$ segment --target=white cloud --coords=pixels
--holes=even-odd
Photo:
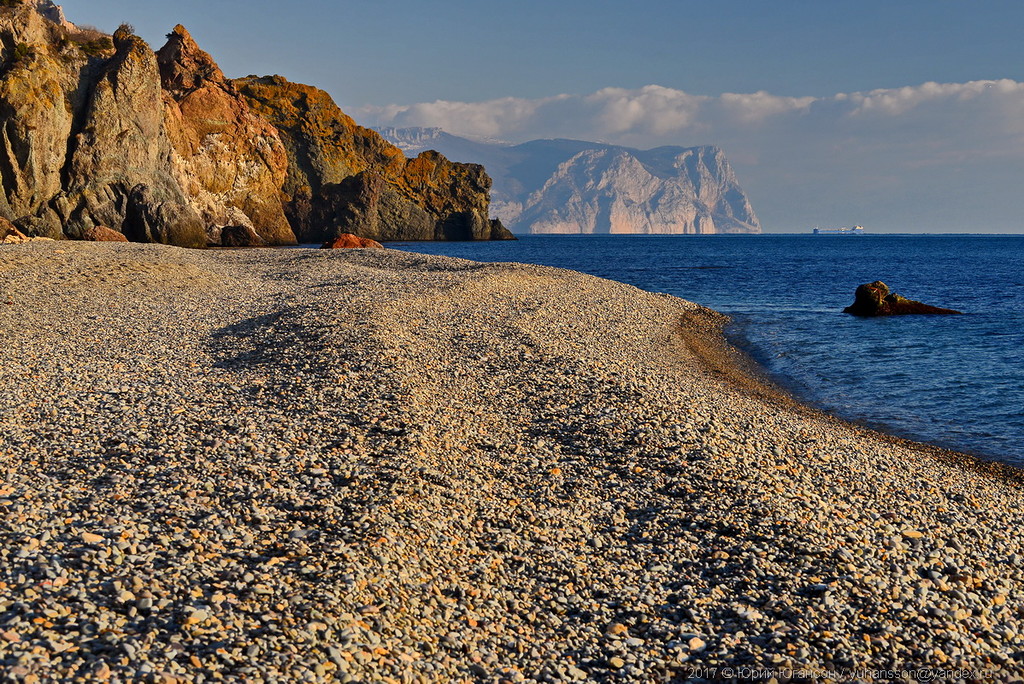
[[[639,89],[605,88],[593,93],[533,99],[507,98],[482,102],[438,102],[368,109],[356,113],[357,119],[375,125],[438,126],[456,135],[523,141],[536,138],[566,137],[643,147],[716,144],[724,148],[767,228],[780,230],[816,224],[876,221],[893,229],[909,229],[908,221],[921,221],[933,229],[952,230],[969,220],[999,230],[1024,230],[1024,193],[1020,192],[1020,169],[1024,167],[1024,83],[1006,79],[953,83],[934,83],[821,97],[786,97],[765,92],[698,95],[653,84]],[[913,205],[916,212],[899,213],[899,207]]]
[[[764,91],[760,91],[750,94],[744,94],[726,93],[720,96],[719,101],[723,110],[728,112],[740,121],[748,123],[757,123],[767,118],[784,114],[806,112],[817,99],[812,97],[788,97],[772,95]]]
[[[605,136],[644,130],[660,136],[683,130],[695,124],[702,105],[712,98],[691,95],[681,91],[654,85],[648,85],[636,91],[618,88],[605,88],[582,99],[591,108]]]
[[[856,115],[877,112],[891,116],[901,116],[920,106],[942,101],[951,102],[957,101],[964,102],[981,97],[1000,97],[1019,95],[1024,88],[1024,84],[1007,79],[995,81],[976,81],[965,83],[942,83],[930,82],[917,86],[894,89],[875,90],[867,93],[855,93],[843,98],[856,104],[851,114]]]
[[[426,103],[363,108],[355,113],[373,125],[416,126],[436,126],[461,136],[504,136],[518,140],[555,135],[598,136],[615,142],[619,136],[647,140],[652,144],[686,144],[681,138],[693,131],[702,131],[727,140],[769,122],[784,125],[814,117],[819,125],[848,126],[850,119],[868,116],[886,118],[890,125],[899,126],[911,115],[954,116],[964,107],[973,106],[971,114],[1018,112],[1024,107],[1024,83],[1005,79],[962,83],[930,83],[893,89],[882,89],[861,93],[841,93],[826,98],[781,96],[761,91],[753,93],[726,93],[712,98],[652,84],[639,89],[605,88],[588,95],[564,95],[535,99],[510,97],[479,102],[438,101]]]
[[[490,137],[519,133],[545,109],[572,98],[566,94],[540,99],[505,98],[473,103],[438,100],[433,102],[408,105],[389,105],[377,108],[365,108],[360,112],[364,119],[372,120],[372,125],[384,125],[404,127],[439,127],[455,134],[476,137]]]

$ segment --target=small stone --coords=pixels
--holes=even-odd
[[[622,669],[625,665],[625,661],[621,658],[616,656],[609,659],[609,664],[612,668],[617,669]]]
[[[196,610],[187,617],[184,622],[185,625],[193,625],[202,623],[209,619],[209,613],[204,610]]]
[[[624,624],[618,623],[611,623],[606,630],[606,635],[613,636],[623,635],[628,633],[628,628]]]

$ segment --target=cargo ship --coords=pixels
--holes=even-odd
[[[851,228],[844,227],[840,228],[813,228],[813,234],[818,235],[860,235],[864,233],[864,228],[858,225]]]

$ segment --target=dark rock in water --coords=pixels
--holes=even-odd
[[[877,316],[923,314],[961,314],[962,312],[950,309],[933,306],[905,298],[895,293],[890,293],[888,286],[879,280],[874,282],[858,286],[855,295],[855,302],[844,309],[844,313],[860,316]]]
[[[357,236],[349,233],[343,233],[337,237],[327,241],[322,245],[321,249],[367,248],[383,248],[383,245],[374,240]]]

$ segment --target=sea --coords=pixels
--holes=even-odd
[[[487,262],[510,261],[566,268],[685,298],[731,316],[727,336],[765,368],[776,382],[804,402],[851,421],[900,436],[1024,467],[1024,235],[857,235],[763,234],[654,236],[615,235],[521,236],[518,241],[484,242],[390,243],[389,247]],[[860,318],[841,313],[853,300],[857,285],[880,279],[892,290],[908,298],[964,312],[964,316],[911,316]]]

